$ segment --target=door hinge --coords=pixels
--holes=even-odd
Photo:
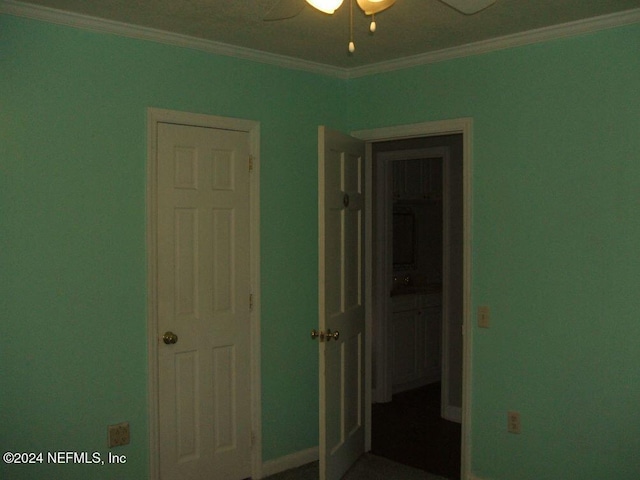
[[[249,294],[249,310],[252,311],[253,309],[253,293]]]
[[[252,172],[253,170],[253,155],[249,155],[249,172]]]

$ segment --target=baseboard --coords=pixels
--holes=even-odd
[[[288,455],[264,462],[262,466],[262,478],[287,470],[301,466],[305,464],[319,460],[319,451],[318,447],[313,447],[308,449],[293,453]]]
[[[433,368],[425,372],[424,375],[417,379],[406,382],[393,384],[392,389],[392,394],[400,393],[408,390],[412,390],[418,388],[434,383],[441,381],[441,372],[439,368]]]

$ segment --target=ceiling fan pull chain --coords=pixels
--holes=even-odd
[[[373,34],[376,30],[376,25],[375,18],[375,14],[372,14],[371,17],[370,30]]]
[[[353,0],[350,0],[350,39],[348,47],[349,52],[352,53],[355,51],[355,45],[353,39]]]

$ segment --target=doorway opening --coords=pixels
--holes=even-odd
[[[460,464],[462,393],[462,254],[463,250],[462,179],[463,152],[462,133],[378,142],[372,143],[373,181],[373,227],[376,253],[373,266],[382,296],[373,334],[374,403],[372,410],[372,452],[451,479],[460,478]]]

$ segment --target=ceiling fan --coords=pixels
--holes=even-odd
[[[267,13],[263,20],[268,21],[282,20],[292,18],[300,14],[307,4],[327,14],[333,14],[342,4],[345,0],[279,0]],[[442,2],[460,12],[466,15],[471,15],[483,10],[497,1],[495,0],[439,0]],[[370,31],[374,32],[376,29],[375,14],[383,11],[392,6],[396,0],[356,0],[359,7],[366,15],[371,17]],[[350,12],[350,39],[348,47],[349,52],[353,53],[356,49],[353,40],[353,0],[349,0]]]
[[[279,0],[267,13],[263,20],[268,21],[282,20],[295,17],[302,11],[307,4],[325,13],[332,14],[341,6],[344,0]],[[483,10],[493,4],[497,0],[439,0],[449,6],[466,15],[471,15]],[[388,8],[395,3],[395,0],[357,0],[358,5],[364,11],[366,15],[373,15],[382,11]]]

